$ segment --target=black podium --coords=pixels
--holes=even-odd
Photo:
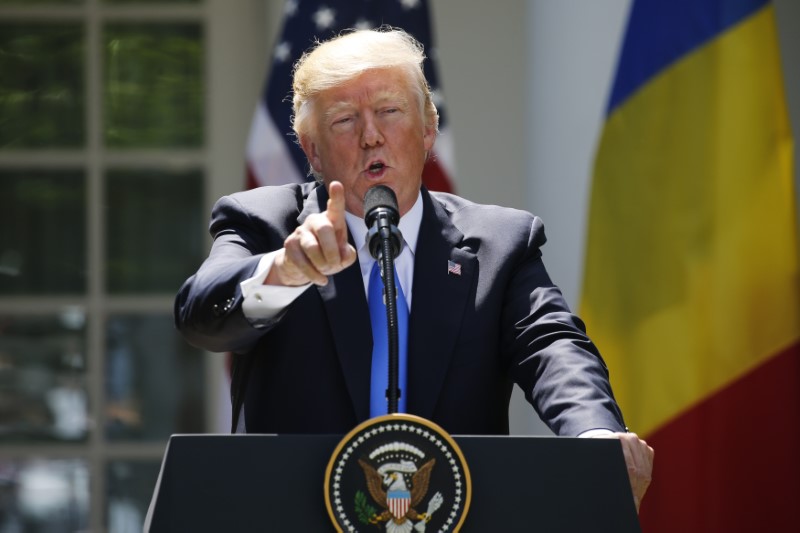
[[[150,533],[177,532],[320,532],[335,531],[326,511],[323,493],[326,465],[342,436],[280,435],[176,435],[171,438],[167,448],[145,528]],[[507,437],[455,436],[455,440],[463,452],[471,473],[473,493],[469,513],[461,531],[465,533],[523,532],[572,533],[585,531],[615,533],[640,533],[639,527],[619,441],[612,439],[587,439],[552,437]],[[384,531],[374,526],[364,531]]]

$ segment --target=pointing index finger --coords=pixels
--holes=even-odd
[[[336,238],[338,244],[343,266],[347,266],[354,262],[356,255],[355,251],[348,242],[348,234],[345,215],[345,195],[343,183],[336,181],[332,181],[328,187],[329,197],[326,214],[332,225],[335,232]]]
[[[333,224],[335,229],[339,230],[341,225],[345,224],[345,208],[344,187],[339,181],[332,181],[329,186],[329,199],[327,205],[327,216]]]

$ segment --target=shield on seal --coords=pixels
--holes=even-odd
[[[404,517],[408,511],[410,506],[411,496],[410,491],[406,490],[394,490],[387,492],[387,501],[388,507],[392,515],[398,520]]]

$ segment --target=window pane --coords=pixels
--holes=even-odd
[[[78,24],[2,22],[0,26],[0,124],[0,148],[76,147],[83,145],[85,140],[84,99],[84,28]]]
[[[108,291],[115,293],[157,292],[175,294],[181,284],[197,267],[203,259],[204,249],[205,223],[203,213],[203,177],[200,171],[177,173],[158,171],[117,170],[109,172],[107,182],[107,252],[108,256],[107,271]]]
[[[106,530],[110,532],[142,532],[144,521],[160,470],[160,461],[125,461],[117,460],[109,463],[106,476],[107,482],[107,526]]]
[[[204,107],[202,30],[200,24],[110,24],[105,28],[103,40],[105,48],[104,88],[105,138],[107,146],[117,148],[198,147],[203,144]]]
[[[18,461],[6,459],[0,459],[0,505],[0,532],[69,532],[88,531],[89,487],[89,470],[86,461],[73,459],[59,459]]]
[[[175,330],[171,314],[147,315],[131,315],[110,316],[107,325],[106,381],[106,433],[108,438],[118,440],[162,440],[174,433],[195,433],[203,431],[204,389],[203,352],[188,345]]]
[[[80,171],[0,170],[0,225],[3,229],[3,237],[0,241],[0,296],[8,295],[76,294],[86,292],[86,220],[85,179]]]
[[[87,438],[90,426],[88,401],[85,314],[81,308],[66,308],[59,316],[0,316],[0,442],[21,441],[81,441]]]

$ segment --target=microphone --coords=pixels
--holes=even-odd
[[[386,391],[387,407],[388,413],[398,413],[398,405],[401,392],[399,388],[399,350],[397,304],[396,300],[397,294],[394,275],[394,259],[402,250],[403,236],[397,226],[400,218],[396,196],[392,189],[384,185],[377,185],[367,190],[364,201],[365,222],[368,228],[367,243],[371,256],[377,260],[384,285],[384,303],[386,307],[388,343],[388,387]]]
[[[383,241],[388,239],[392,249],[392,257],[399,255],[404,241],[401,233],[397,225],[400,219],[396,195],[392,189],[384,185],[377,185],[367,190],[364,200],[365,223],[369,229],[367,237],[368,248],[372,257],[380,261],[383,254]]]

